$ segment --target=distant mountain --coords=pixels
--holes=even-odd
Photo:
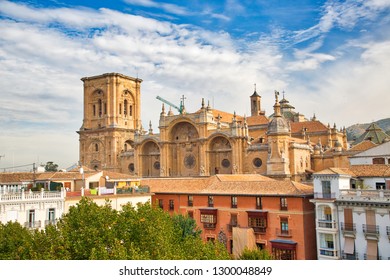
[[[348,141],[352,141],[362,135],[371,123],[366,123],[364,124],[357,124],[350,126],[346,128],[347,136]],[[382,119],[374,122],[387,134],[390,135],[390,118],[385,118],[387,119]]]

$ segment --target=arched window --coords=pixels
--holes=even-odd
[[[102,114],[102,101],[103,100],[99,99],[98,102],[99,116],[103,115]]]
[[[95,144],[95,151],[98,152],[99,150],[99,145],[97,144]]]
[[[132,116],[133,111],[132,113],[133,109],[132,111],[133,107],[131,104],[129,107],[129,116]]]
[[[127,111],[128,101],[126,100],[124,100],[124,115],[127,115]]]
[[[96,116],[96,107],[97,106],[93,105],[93,116]]]

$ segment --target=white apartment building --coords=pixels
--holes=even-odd
[[[84,174],[77,171],[73,172],[57,172],[31,173],[25,172],[17,173],[0,173],[0,222],[4,224],[10,221],[18,221],[21,225],[31,229],[44,229],[47,224],[55,224],[62,215],[68,212],[70,207],[76,205],[83,196],[87,196],[99,205],[104,205],[107,199],[111,201],[112,209],[121,210],[123,205],[129,203],[135,206],[139,203],[145,203],[151,200],[151,194],[149,188],[140,186],[140,180],[125,174],[97,171]]]
[[[4,224],[10,221],[17,221],[22,225],[30,229],[44,229],[47,224],[55,224],[58,219],[63,215],[65,207],[65,193],[64,189],[57,191],[46,191],[43,190],[36,192],[21,190],[23,191],[13,191],[5,193],[0,193],[0,222]]]
[[[387,142],[351,157],[351,167],[347,169],[335,168],[329,168],[313,174],[314,199],[310,201],[316,204],[316,219],[317,255],[319,260],[340,259],[379,260],[390,259],[390,165],[388,159],[390,158],[389,143]]]

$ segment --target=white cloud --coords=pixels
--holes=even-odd
[[[218,109],[242,114],[249,114],[249,97],[253,91],[253,84],[257,83],[257,91],[263,96],[262,105],[268,114],[272,114],[273,90],[286,90],[288,98],[300,113],[312,115],[314,109],[318,117],[350,124],[365,115],[355,109],[365,107],[373,96],[376,109],[369,114],[379,118],[386,109],[383,100],[388,94],[382,90],[390,87],[383,73],[389,73],[389,52],[388,41],[381,42],[358,38],[344,49],[340,55],[320,51],[324,31],[328,32],[337,24],[345,24],[340,20],[336,20],[340,15],[339,10],[320,21],[319,25],[297,34],[296,41],[316,35],[317,40],[304,49],[295,48],[293,57],[287,57],[281,48],[283,40],[289,40],[288,31],[275,29],[272,34],[263,34],[256,40],[248,42],[246,37],[235,41],[227,32],[205,30],[192,25],[179,25],[102,8],[98,10],[73,8],[65,9],[61,8],[41,9],[2,0],[0,4],[0,12],[4,17],[0,19],[0,86],[2,90],[0,106],[0,129],[7,132],[7,136],[0,137],[1,154],[7,153],[6,159],[2,159],[1,166],[12,165],[12,154],[23,153],[25,160],[32,161],[40,155],[43,162],[52,160],[64,168],[78,160],[78,136],[75,132],[82,124],[82,83],[79,78],[110,72],[118,72],[143,79],[142,88],[142,115],[144,128],[151,119],[156,133],[161,103],[154,98],[159,95],[177,104],[183,94],[187,97],[186,106],[189,113],[199,109],[202,96]],[[357,61],[349,59],[347,48],[356,50]],[[157,5],[157,1],[145,1],[139,5]],[[352,17],[347,12],[343,12],[342,17]],[[376,2],[376,9],[385,4]],[[346,114],[343,105],[352,112]]]
[[[192,13],[185,8],[174,4],[173,4],[161,2],[157,2],[152,0],[125,0],[126,3],[145,7],[157,8],[161,9],[166,12],[177,15],[188,15]]]

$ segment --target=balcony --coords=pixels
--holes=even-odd
[[[321,228],[335,229],[336,228],[336,224],[334,220],[318,220],[318,227]]]
[[[45,220],[45,226],[50,225],[56,225],[57,221],[58,220]]]
[[[317,199],[335,199],[336,197],[336,193],[329,193],[315,192],[314,194],[314,198]]]
[[[364,260],[382,260],[382,256],[376,256],[372,255],[364,254]]]
[[[338,251],[333,248],[320,248],[319,251],[321,256],[327,256],[335,258],[339,257],[338,256]]]
[[[37,229],[41,227],[41,221],[39,220],[40,221],[29,222],[25,222],[24,226],[29,229]]]
[[[358,255],[358,254],[356,251],[355,254],[347,254],[343,252],[345,251],[342,251],[342,259],[345,260],[359,260]]]
[[[232,229],[235,227],[239,227],[239,225],[235,223],[236,224],[227,224],[227,230],[230,232],[232,232]]]
[[[266,227],[252,227],[255,233],[260,234],[265,234],[266,232]]]
[[[291,229],[285,230],[284,230],[277,228],[276,231],[276,235],[279,237],[291,237],[292,235],[292,231]]]
[[[367,237],[368,236],[378,238],[379,238],[379,226],[377,225],[371,225],[363,224],[363,234],[364,232],[366,239]]]
[[[345,238],[346,237],[350,237],[355,238],[356,234],[356,224],[354,223],[341,223],[340,226],[341,226],[341,230]]]
[[[216,223],[203,223],[204,229],[208,229],[212,230],[216,228]]]

